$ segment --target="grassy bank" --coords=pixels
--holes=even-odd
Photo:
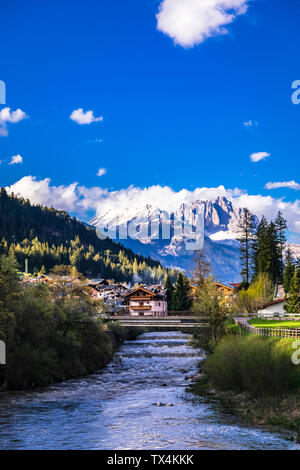
[[[263,337],[251,335],[241,336],[234,334],[229,334],[213,347],[205,362],[201,364],[202,380],[192,385],[192,391],[197,394],[206,396],[210,399],[216,399],[224,408],[241,417],[251,424],[273,426],[286,429],[294,432],[297,440],[300,440],[300,366],[294,365],[292,361],[292,354],[296,351],[292,348],[293,340]]]
[[[286,430],[291,432],[291,438],[300,443],[300,397],[298,393],[290,393],[281,397],[265,397],[255,398],[248,392],[239,393],[227,390],[223,391],[216,388],[212,383],[206,380],[192,384],[189,390],[195,394],[205,398],[210,402],[218,403],[223,411],[229,412],[240,418],[248,424],[255,426],[261,426],[269,428],[275,431]]]
[[[251,319],[248,323],[258,328],[300,328],[300,321],[296,320],[292,321],[286,320],[277,320],[257,319]]]

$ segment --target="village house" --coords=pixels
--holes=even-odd
[[[222,283],[216,282],[215,284],[217,288],[220,295],[229,303],[230,303],[236,294],[237,288],[232,285],[227,285]],[[194,297],[196,296],[197,286],[190,284],[191,295]]]
[[[98,300],[102,299],[106,310],[110,313],[125,313],[126,309],[126,304],[124,301],[124,294],[128,291],[127,287],[122,284],[111,284],[101,281],[89,281],[88,284],[91,290],[91,295],[93,299]]]
[[[127,313],[134,316],[168,316],[168,311],[167,302],[163,294],[156,293],[143,287],[139,287],[124,295],[124,299],[126,300],[127,308]]]
[[[233,297],[234,297],[236,293],[236,289],[230,285],[228,285],[221,283],[216,282],[216,284],[218,291],[227,301],[231,301]]]
[[[92,297],[95,299],[112,299],[119,296],[123,296],[127,291],[127,287],[121,284],[116,284],[106,285],[102,284],[88,283],[88,286],[91,288],[92,292]]]
[[[258,316],[272,316],[278,314],[283,315],[281,314],[286,314],[286,311],[284,309],[285,299],[277,299],[273,301],[265,304],[258,310]]]

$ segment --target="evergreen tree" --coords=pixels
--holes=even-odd
[[[271,278],[274,283],[278,282],[282,282],[282,272],[281,255],[279,242],[278,237],[278,232],[275,223],[271,222],[268,229],[268,241],[270,253],[270,267],[269,274]]]
[[[175,280],[177,273],[173,270],[162,267],[159,262],[133,253],[130,249],[125,248],[109,239],[99,239],[95,230],[82,224],[75,219],[70,217],[66,212],[40,206],[34,206],[22,198],[17,198],[12,193],[9,197],[4,188],[0,189],[0,231],[1,235],[0,248],[0,254],[8,255],[12,259],[18,262],[23,272],[26,257],[31,271],[40,272],[43,266],[46,272],[51,271],[55,265],[73,265],[79,272],[89,277],[97,277],[114,278],[116,282],[132,280],[132,273],[137,272],[143,282],[162,282],[168,274]]]
[[[292,279],[291,279],[289,296],[285,306],[286,311],[289,313],[300,313],[300,286],[298,270],[296,269],[295,268],[294,273]]]
[[[189,282],[187,278],[184,274],[180,272],[177,278],[175,285],[175,289],[172,296],[172,308],[176,311],[183,311],[187,310],[191,307],[192,301],[190,295],[190,289]]]
[[[279,281],[281,282],[283,281],[284,263],[284,252],[286,240],[285,232],[287,228],[287,223],[286,219],[284,219],[281,212],[279,210],[275,223],[277,231],[278,240],[279,258],[280,267],[279,268],[280,273],[279,276]]]
[[[274,283],[280,281],[280,254],[277,229],[276,226],[272,221],[269,225],[264,215],[257,228],[253,244],[252,256],[253,270],[253,277],[256,277],[260,273],[264,273],[268,274]]]
[[[239,238],[240,246],[240,258],[242,266],[242,270],[241,273],[243,280],[246,285],[249,285],[251,274],[251,254],[252,244],[254,236],[255,224],[255,218],[251,212],[246,208],[243,211],[241,223],[239,224],[239,228],[241,233],[241,237]]]
[[[267,219],[263,216],[259,224],[255,233],[255,236],[253,244],[252,260],[253,266],[253,277],[257,276],[261,272],[268,272],[270,267],[269,262],[270,264],[270,259],[267,241],[268,228],[268,224]]]
[[[211,269],[210,265],[206,257],[205,252],[203,249],[197,251],[195,257],[195,269],[194,267],[192,282],[198,286],[204,285],[203,284],[205,279],[209,276]]]
[[[289,247],[286,252],[285,259],[285,268],[283,278],[283,285],[285,293],[288,294],[290,291],[291,280],[292,280],[295,270],[295,266],[292,252]]]
[[[168,274],[165,283],[166,297],[167,302],[168,306],[168,310],[172,310],[172,298],[174,290],[174,287],[171,281],[171,279],[169,275]]]

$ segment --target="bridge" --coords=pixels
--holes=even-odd
[[[209,327],[208,318],[209,317],[181,316],[155,317],[151,316],[147,317],[143,316],[119,316],[115,315],[113,316],[109,316],[106,318],[110,321],[117,321],[120,326],[129,327],[137,327],[174,328],[188,328]]]

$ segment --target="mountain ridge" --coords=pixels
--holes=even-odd
[[[109,213],[96,216],[89,222],[94,226],[107,229],[110,236],[115,237],[118,242],[138,253],[160,261],[163,265],[174,268],[184,269],[188,275],[192,273],[194,262],[194,253],[189,253],[185,246],[185,236],[177,233],[174,229],[175,221],[181,221],[184,213],[186,226],[190,228],[196,225],[195,220],[195,211],[203,212],[204,220],[204,249],[212,268],[212,273],[216,279],[225,282],[237,282],[241,280],[241,268],[239,256],[239,242],[240,232],[239,225],[242,220],[244,208],[234,208],[232,202],[226,198],[219,196],[214,201],[206,200],[198,200],[178,205],[170,214],[160,208],[147,204],[144,209],[140,209],[135,212],[134,205],[126,210],[118,211],[117,207]],[[162,227],[169,222],[171,227],[169,240],[161,238]],[[137,228],[136,233],[124,239],[117,238],[120,232],[129,234],[131,224]],[[300,255],[300,245],[290,245],[295,253]],[[254,214],[254,222],[257,227],[259,222],[258,217]],[[149,227],[155,226],[155,230],[149,234]]]

